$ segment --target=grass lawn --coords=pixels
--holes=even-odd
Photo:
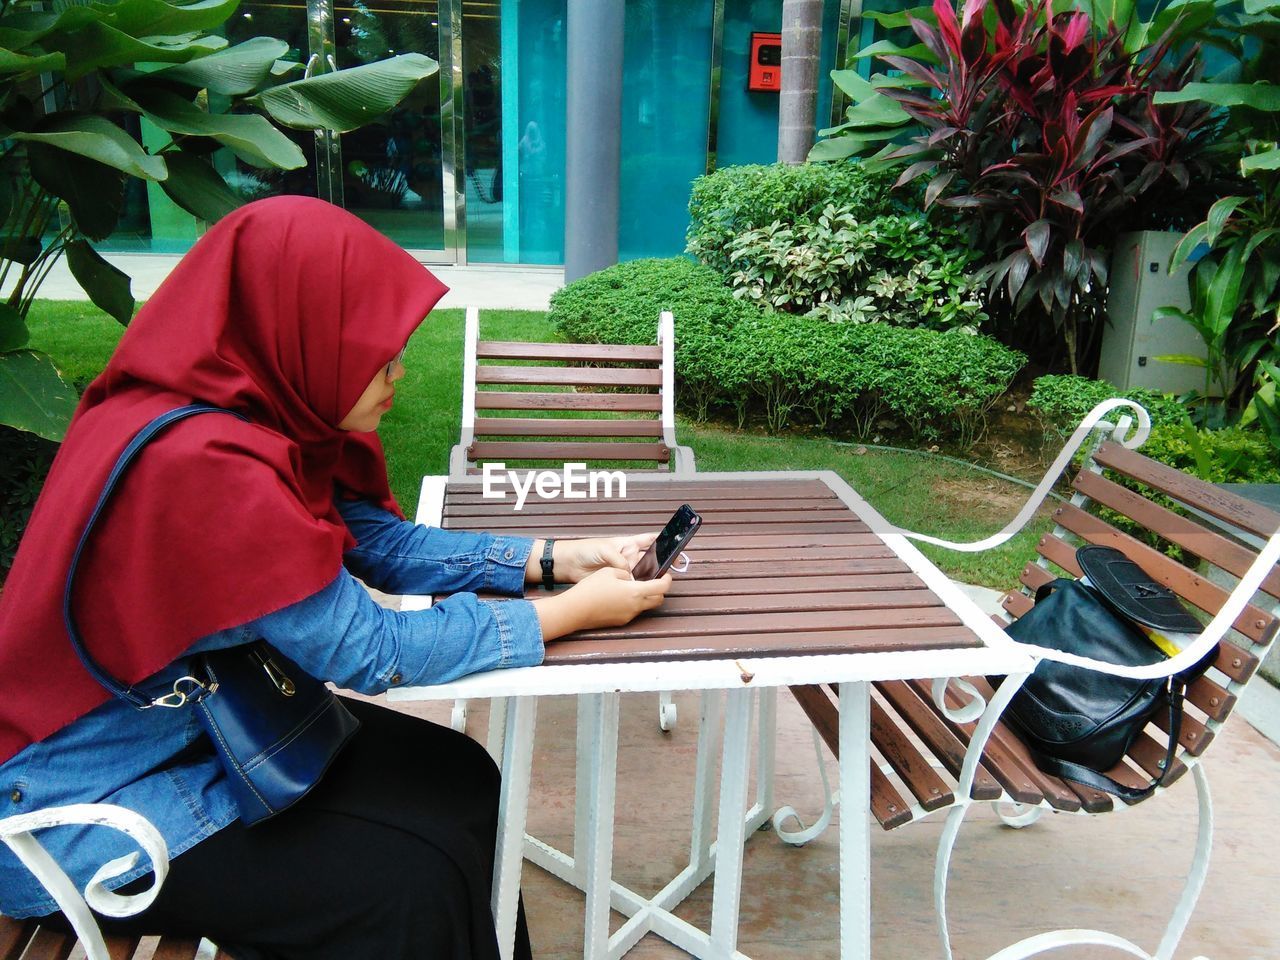
[[[891,522],[913,530],[957,540],[974,540],[994,532],[1015,514],[1029,490],[987,473],[924,454],[905,454],[794,436],[774,437],[679,419],[677,433],[680,442],[692,446],[700,471],[830,469],[840,474]],[[386,449],[392,490],[410,517],[416,508],[422,475],[446,473],[449,449],[459,436],[463,310],[437,310],[407,345],[405,377],[397,391],[396,405],[384,419],[380,433]],[[32,346],[51,354],[66,377],[83,385],[102,369],[124,329],[87,301],[38,301],[31,312]],[[923,551],[954,579],[1000,588],[1011,586],[1050,522],[1043,515],[1006,546],[974,557],[924,545]],[[482,336],[488,339],[528,340],[553,339],[551,326],[542,312],[494,311],[482,312]]]

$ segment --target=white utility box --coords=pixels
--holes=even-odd
[[[1162,305],[1190,309],[1189,277],[1193,263],[1183,263],[1173,275],[1167,271],[1170,256],[1183,235],[1179,233],[1147,231],[1119,236],[1111,260],[1107,308],[1110,321],[1103,330],[1098,376],[1122,390],[1145,388],[1176,394],[1205,389],[1205,370],[1199,367],[1156,360],[1158,356],[1179,354],[1206,357],[1204,341],[1190,324],[1176,318],[1153,320],[1153,312]]]

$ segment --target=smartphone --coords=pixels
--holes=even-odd
[[[651,580],[659,578],[665,574],[701,525],[703,519],[687,503],[678,508],[650,547],[632,569],[633,579],[638,580]]]

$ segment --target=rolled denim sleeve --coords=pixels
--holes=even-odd
[[[532,603],[525,600],[480,600],[470,593],[457,593],[425,610],[400,612],[380,607],[351,575],[344,571],[322,591],[262,618],[248,626],[312,675],[362,693],[373,694],[397,686],[438,684],[486,670],[540,664],[543,656],[542,632]]]
[[[528,538],[445,530],[403,520],[365,500],[345,501],[338,497],[339,510],[358,544],[344,554],[344,563],[350,571],[375,588],[394,594],[424,594],[487,591],[519,596],[525,591],[525,568],[534,541]]]

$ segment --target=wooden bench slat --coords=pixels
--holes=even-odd
[[[26,951],[22,956],[24,960],[66,960],[76,945],[77,939],[74,934],[64,934],[45,927],[38,927],[28,945]]]
[[[476,384],[509,384],[563,386],[629,386],[662,387],[662,372],[656,369],[583,367],[480,365],[475,370]]]
[[[663,398],[657,394],[566,392],[516,392],[477,390],[475,396],[475,409],[522,410],[568,410],[642,412],[661,412]]]
[[[662,421],[655,419],[616,418],[610,419],[572,419],[477,417],[474,423],[474,436],[528,436],[549,437],[566,436],[623,437],[661,437],[663,433]]]
[[[662,351],[661,345],[631,345],[505,341],[482,341],[477,342],[477,359],[530,359],[571,361],[628,362],[641,362],[662,363]]]
[[[199,948],[199,940],[192,940],[173,938],[164,938],[158,945],[153,960],[193,960],[197,955]]]
[[[1180,746],[1193,756],[1199,756],[1214,738],[1214,734],[1199,720],[1184,711],[1179,731],[1178,741]],[[1163,732],[1163,739],[1167,747],[1169,728],[1170,727],[1167,709],[1161,709],[1155,713],[1152,719],[1153,726]]]
[[[1244,575],[1256,557],[1256,553],[1195,521],[1179,515],[1092,471],[1082,471],[1074,482],[1075,488],[1095,501],[1128,517],[1149,530],[1238,577]],[[1280,598],[1280,570],[1274,570],[1263,580],[1262,589],[1274,597]]]
[[[870,591],[767,595],[763,596],[742,595],[711,597],[702,596],[668,595],[663,605],[664,616],[703,615],[714,613],[797,613],[816,610],[854,610],[866,608],[874,609],[889,605],[898,608],[938,606],[937,596],[927,589],[879,592]]]
[[[838,708],[821,686],[817,685],[791,686],[791,691],[811,722],[835,757],[839,759],[838,718]],[[912,817],[910,806],[879,768],[873,759],[870,765],[871,790],[870,803],[872,813],[884,829],[890,830],[910,822]]]
[[[1223,641],[1220,645],[1219,653],[1214,662],[1214,667],[1237,682],[1246,682],[1258,665],[1257,657],[1228,641]],[[1052,535],[1046,535],[1038,542],[1037,549],[1043,556],[1077,576],[1082,572],[1074,560],[1075,548],[1059,538]]]
[[[872,698],[870,705],[872,743],[898,775],[924,810],[931,811],[950,805],[955,799],[954,793],[898,727],[877,700]]]
[[[1112,441],[1107,441],[1100,445],[1094,456],[1095,461],[1217,518],[1265,539],[1280,529],[1280,515],[1258,504],[1190,476],[1177,469],[1153,460]]]
[[[966,747],[906,681],[876,682],[875,687],[907,725],[954,778],[960,776]],[[984,758],[975,774],[972,795],[973,800],[992,800],[1001,797],[1002,789],[990,772]]]
[[[1135,739],[1127,754],[1147,775],[1149,779],[1157,779],[1162,773],[1160,766],[1167,753],[1167,736],[1157,739],[1145,731]],[[1173,770],[1169,783],[1174,782],[1188,770],[1184,763],[1175,756],[1173,763]]]
[[[551,460],[559,462],[571,462],[593,460],[628,460],[667,461],[671,450],[663,444],[632,442],[554,442],[478,441],[472,443],[468,449],[468,458],[474,461],[491,460]],[[582,487],[586,489],[586,477],[581,477]]]
[[[34,932],[35,922],[28,920],[19,920],[0,916],[0,960],[18,960]]]
[[[1053,517],[1057,523],[1091,543],[1114,547],[1138,564],[1151,577],[1171,589],[1187,602],[1213,615],[1226,603],[1229,592],[1151,547],[1112,527],[1103,520],[1068,503],[1054,508]],[[1234,626],[1253,641],[1262,640],[1275,617],[1253,604],[1247,605]]]
[[[126,937],[112,936],[105,938],[108,954],[111,960],[132,960],[141,942],[141,937]]]

